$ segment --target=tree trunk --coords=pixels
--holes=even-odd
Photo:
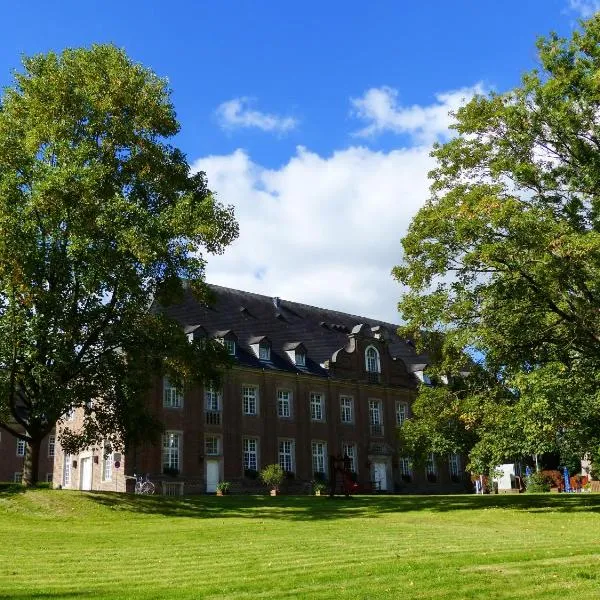
[[[22,481],[24,486],[29,487],[35,486],[38,482],[39,472],[39,460],[40,456],[41,440],[35,440],[27,443],[23,469],[23,476]]]

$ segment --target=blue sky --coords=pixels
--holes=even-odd
[[[488,2],[469,0],[414,2],[286,2],[114,0],[3,2],[0,41],[0,86],[10,85],[12,70],[19,67],[21,55],[110,41],[169,80],[182,129],[176,141],[196,167],[207,171],[209,183],[224,203],[235,205],[241,228],[240,238],[223,257],[208,257],[208,280],[226,285],[394,321],[398,321],[395,306],[402,290],[390,279],[390,269],[401,260],[400,238],[414,214],[427,198],[427,171],[433,166],[428,155],[432,141],[448,139],[448,112],[476,92],[504,91],[518,84],[522,73],[536,66],[535,38],[553,30],[568,37],[579,19],[600,9],[600,2],[581,0],[539,0]]]

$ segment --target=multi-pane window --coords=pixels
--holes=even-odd
[[[208,411],[221,411],[221,391],[217,390],[210,386],[205,389],[205,409]]]
[[[48,457],[54,457],[55,455],[55,450],[56,440],[55,435],[49,435],[48,440]]]
[[[345,464],[349,470],[355,473],[357,472],[357,456],[356,445],[351,443],[344,443],[342,447],[344,458]]]
[[[270,353],[271,349],[269,345],[264,343],[260,343],[262,344],[259,344],[259,359],[262,360],[270,360]]]
[[[449,455],[448,458],[449,472],[452,477],[460,477],[460,459],[459,455],[454,453]]]
[[[243,464],[244,470],[258,471],[258,443],[257,439],[253,438],[243,438]]]
[[[406,403],[402,402],[396,402],[396,423],[399,427],[404,423],[407,418],[407,407]]]
[[[167,469],[176,471],[180,471],[181,457],[181,434],[177,432],[167,431],[163,436],[163,470]]]
[[[22,483],[23,472],[15,472],[13,478],[14,483]]]
[[[63,464],[63,486],[68,486],[71,482],[71,457],[69,454],[65,454]]]
[[[300,351],[296,351],[295,354],[295,362],[297,366],[302,366],[303,368],[306,364],[306,357],[305,353]]]
[[[21,439],[17,439],[17,443],[16,452],[17,456],[25,456],[25,441]]]
[[[340,396],[340,415],[342,423],[353,423],[354,418],[353,413],[353,398],[350,396]]]
[[[277,393],[277,404],[278,416],[284,418],[289,418],[291,415],[291,392],[287,390],[279,390]]]
[[[207,456],[216,456],[220,454],[220,440],[218,436],[207,436],[205,439],[205,452]]]
[[[400,457],[399,460],[399,469],[401,476],[407,477],[411,477],[411,472],[410,459],[407,457]]]
[[[251,386],[243,386],[242,388],[243,410],[244,415],[258,415],[258,388]]]
[[[426,466],[426,471],[427,475],[431,475],[435,476],[437,472],[435,457],[434,453],[429,453],[427,457]]]
[[[112,479],[113,465],[113,455],[112,451],[105,453],[103,463],[103,470],[102,477],[103,481],[109,481]]]
[[[316,393],[310,393],[310,400],[311,420],[316,421],[324,421],[324,399],[322,394]]]
[[[383,434],[382,411],[381,406],[381,402],[378,400],[369,400],[369,411],[370,427],[371,435],[376,436],[382,436]]]
[[[223,339],[223,344],[229,355],[235,356],[235,341],[227,339]]]
[[[181,408],[183,403],[183,394],[178,388],[171,384],[167,378],[163,378],[163,407],[168,408]]]
[[[380,365],[379,352],[373,346],[369,346],[365,353],[365,364],[367,372],[376,373],[381,373]]]
[[[279,464],[284,471],[289,472],[294,472],[294,440],[279,440]]]
[[[313,472],[316,473],[327,474],[327,444],[324,442],[312,441],[312,456]]]

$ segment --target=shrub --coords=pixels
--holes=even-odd
[[[216,489],[224,494],[228,493],[230,490],[231,485],[230,482],[226,481],[222,481],[217,484]]]
[[[260,477],[263,483],[272,489],[278,489],[285,475],[285,472],[279,464],[270,464],[265,467],[260,473]]]
[[[535,472],[526,478],[526,492],[531,493],[542,493],[549,492],[551,487],[552,480],[546,475],[542,472]]]

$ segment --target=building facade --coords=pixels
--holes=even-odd
[[[291,492],[310,491],[312,481],[331,479],[336,465],[336,478],[340,483],[350,477],[360,492],[444,492],[464,490],[464,473],[460,456],[430,457],[424,468],[414,469],[409,457],[403,455],[398,443],[398,426],[411,415],[411,408],[427,357],[417,355],[411,343],[398,337],[393,324],[212,285],[216,303],[211,308],[200,305],[189,295],[183,303],[169,309],[169,314],[180,322],[190,338],[212,337],[223,341],[235,365],[226,373],[221,390],[204,387],[178,390],[165,379],[158,379],[149,400],[152,410],[160,416],[165,428],[161,444],[134,448],[125,457],[99,446],[77,456],[66,456],[56,448],[54,484],[67,488],[122,491],[132,488],[133,480],[126,477],[138,473],[147,474],[163,493],[213,493],[219,481],[231,481],[233,491],[256,491],[262,489],[256,474],[268,464],[279,463],[288,474],[283,488]]]
[[[0,481],[20,483],[22,481],[24,460],[25,456],[25,442],[4,430],[0,430]],[[43,440],[40,451],[39,470],[39,482],[52,482],[56,444],[56,437],[54,431]]]

